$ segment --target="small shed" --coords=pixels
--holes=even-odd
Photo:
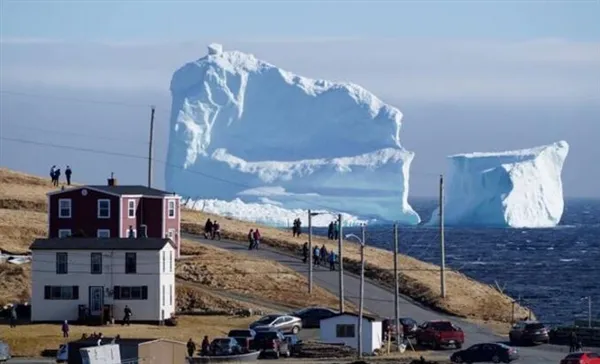
[[[343,344],[356,349],[358,348],[358,326],[359,318],[358,314],[352,313],[341,313],[320,321],[320,340],[325,343],[336,344]],[[383,319],[375,316],[363,314],[363,321],[362,325],[363,335],[363,351],[366,353],[371,353],[383,346],[382,327],[382,323]]]
[[[185,363],[187,354],[186,349],[186,343],[165,339],[152,339],[121,338],[114,340],[114,344],[118,345],[121,359],[124,363],[136,360],[145,364],[178,364]],[[88,338],[70,342],[68,344],[68,364],[82,364],[83,362],[79,349],[98,346],[98,339],[92,339]],[[101,342],[102,346],[113,344],[113,338],[103,338]]]

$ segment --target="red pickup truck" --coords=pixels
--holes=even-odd
[[[438,349],[442,347],[454,346],[458,349],[460,349],[464,343],[464,333],[461,328],[454,326],[450,321],[428,321],[419,326],[416,333],[417,344],[421,346],[428,345],[435,349]]]

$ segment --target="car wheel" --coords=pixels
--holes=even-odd
[[[454,357],[453,362],[456,363],[462,363],[464,362],[461,356],[459,355],[458,355]]]
[[[300,330],[301,329],[297,326],[293,326],[292,331],[292,332],[294,335],[298,334],[298,333]]]
[[[495,354],[492,358],[492,362],[495,363],[500,363],[500,358],[496,355]]]

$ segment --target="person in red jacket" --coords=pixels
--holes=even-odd
[[[261,236],[259,231],[258,228],[254,231],[254,248],[256,249],[260,248],[259,247]]]

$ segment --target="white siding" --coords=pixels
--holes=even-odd
[[[354,348],[358,348],[358,317],[350,315],[344,315],[340,316],[335,316],[325,320],[321,320],[320,325],[320,340],[326,343],[343,344]],[[363,351],[366,353],[371,353],[375,350],[381,348],[382,344],[382,323],[377,321],[373,322],[363,318]],[[355,325],[355,336],[348,338],[338,338],[336,334],[336,328],[338,324]]]
[[[166,304],[162,305],[162,294],[160,297],[161,310],[164,310],[164,318],[166,319],[170,318],[171,315],[175,313],[175,304],[176,300],[175,285],[175,262],[173,262],[173,272],[170,271],[170,266],[169,257],[175,258],[176,249],[172,245],[168,244],[163,250],[165,252],[164,255],[167,260],[165,263],[165,270],[160,276],[160,282],[161,286],[164,286],[165,292],[165,303]],[[170,300],[170,285],[172,288],[172,303]],[[162,263],[161,265],[161,273],[162,271]],[[163,254],[161,251],[161,258]]]
[[[175,291],[175,284],[174,273],[162,273],[160,258],[163,253],[158,251],[131,251],[137,254],[137,274],[125,274],[125,251],[101,251],[103,270],[102,274],[91,274],[91,253],[100,251],[42,251],[32,251],[32,321],[51,321],[74,320],[78,317],[78,305],[89,305],[89,286],[102,286],[106,288],[111,288],[115,286],[148,286],[148,300],[114,300],[112,296],[104,295],[104,304],[114,304],[114,318],[118,320],[123,319],[123,308],[128,304],[133,313],[132,320],[149,320],[156,321],[160,319],[161,309],[165,309],[167,319],[174,310],[174,305],[167,304],[163,307],[159,297],[161,284],[172,284]],[[44,300],[44,286],[79,286],[79,300]],[[56,274],[56,252],[68,252],[68,274]],[[173,250],[172,245],[168,244],[162,249]]]

